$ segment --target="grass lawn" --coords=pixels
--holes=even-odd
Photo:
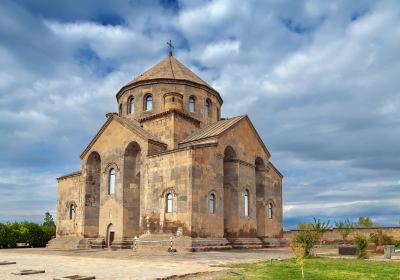
[[[304,268],[306,280],[319,280],[323,279],[336,280],[342,280],[347,279],[356,280],[369,280],[373,279],[386,280],[391,280],[400,279],[400,263],[379,262],[364,260],[323,259],[322,258],[306,259]],[[245,279],[263,279],[284,280],[301,279],[300,267],[296,265],[293,259],[289,260],[273,261],[272,266],[270,262],[261,262],[249,264],[243,264],[228,266],[235,272],[242,274]],[[240,279],[238,275],[231,274],[217,279],[222,280],[227,280]]]

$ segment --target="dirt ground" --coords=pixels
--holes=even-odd
[[[0,265],[0,279],[52,279],[56,277],[78,274],[87,276],[92,275],[99,279],[172,279],[181,276],[196,273],[203,273],[178,279],[212,279],[217,275],[204,273],[209,272],[226,273],[227,269],[217,265],[235,263],[252,262],[277,258],[284,259],[292,256],[289,248],[217,251],[176,254],[163,253],[163,254],[136,253],[131,250],[119,250],[115,251],[107,250],[53,250],[41,248],[33,249],[6,249],[0,250],[0,261],[14,261],[18,264],[10,265]],[[24,276],[11,275],[11,272],[22,269],[43,269],[47,272],[43,274]]]

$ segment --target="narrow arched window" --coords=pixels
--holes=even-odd
[[[120,104],[119,107],[119,116],[122,116],[122,104]]]
[[[211,193],[209,199],[209,203],[210,213],[213,214],[215,213],[215,194],[213,193]]]
[[[128,104],[129,104],[128,107],[129,105],[128,109],[129,107],[129,113],[131,114],[135,112],[135,101],[134,97],[130,97]]]
[[[70,220],[74,220],[75,218],[75,205],[73,204],[71,204],[69,208],[69,216]]]
[[[249,191],[247,190],[245,190],[244,195],[244,215],[245,217],[249,216]]]
[[[211,102],[208,98],[206,101],[205,108],[205,116],[209,117],[210,116],[210,112]]]
[[[220,113],[219,108],[216,109],[217,113],[217,120],[220,120]]]
[[[166,212],[168,213],[172,213],[173,209],[173,195],[172,193],[168,193],[166,197]]]
[[[116,179],[116,173],[114,168],[112,168],[111,170],[110,168],[109,175],[109,185],[108,192],[110,195],[115,193]]]
[[[194,113],[195,111],[195,99],[192,95],[189,99],[189,112]]]
[[[268,206],[268,218],[271,219],[272,219],[273,215],[273,207],[272,203],[269,203]]]
[[[153,108],[153,99],[152,95],[148,95],[145,100],[145,110],[147,111],[151,111]]]

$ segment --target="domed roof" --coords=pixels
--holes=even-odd
[[[142,81],[162,79],[180,80],[184,80],[196,83],[202,85],[206,86],[212,89],[213,88],[209,85],[173,56],[169,55],[166,59],[162,60],[162,61],[128,83],[126,86]]]

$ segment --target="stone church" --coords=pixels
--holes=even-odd
[[[282,233],[282,175],[270,160],[270,153],[247,115],[225,118],[220,117],[223,101],[219,93],[180,62],[170,53],[165,59],[122,87],[116,95],[118,113],[107,113],[105,122],[81,154],[82,170],[58,178],[57,237],[50,242],[49,247],[105,248],[131,248],[135,245],[139,248],[168,247],[172,239],[175,247],[189,251],[234,248],[256,248],[280,245]]]

